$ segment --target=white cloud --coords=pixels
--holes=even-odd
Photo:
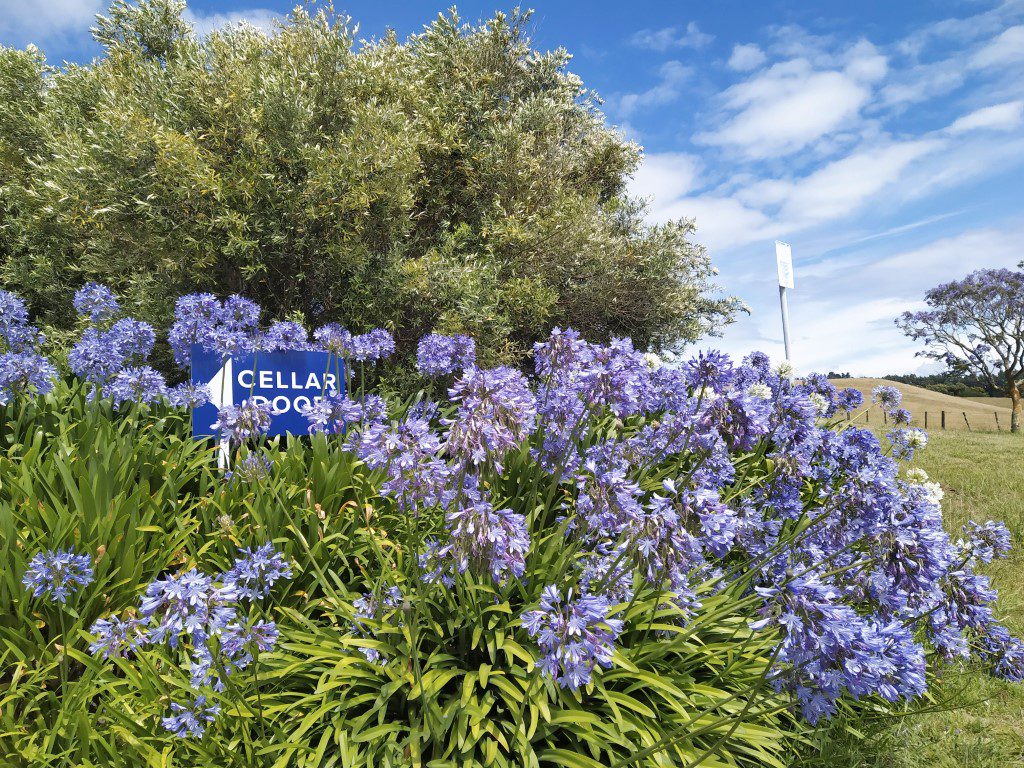
[[[974,54],[971,59],[971,65],[981,69],[1012,63],[1024,61],[1024,25],[1018,25],[1006,29]]]
[[[970,131],[982,129],[1005,131],[1018,127],[1024,120],[1024,101],[1019,100],[990,106],[979,109],[954,121],[948,128],[948,132],[954,135]]]
[[[271,32],[282,18],[281,14],[268,9],[258,8],[244,10],[207,14],[194,12],[190,9],[186,9],[185,18],[194,28],[196,35],[203,36],[222,28],[242,24],[246,24],[266,32]]]
[[[698,188],[701,162],[695,155],[679,152],[655,153],[645,156],[643,163],[631,180],[629,190],[632,195],[651,200],[652,212],[657,206],[666,204],[678,198],[691,193]]]
[[[762,73],[729,88],[722,95],[723,112],[727,116],[717,129],[697,134],[694,138],[700,143],[736,149],[747,158],[758,159],[784,156],[801,150],[819,139],[856,121],[861,109],[868,101],[871,91],[860,79],[860,71],[856,75],[841,71],[817,71],[806,60],[797,59],[775,65]]]
[[[680,32],[677,27],[668,27],[656,30],[646,29],[637,32],[630,36],[629,41],[632,45],[661,52],[674,48],[690,48],[698,50],[705,48],[714,40],[714,36],[700,31],[698,25],[692,21],[687,24],[685,31]]]
[[[755,44],[736,44],[728,61],[728,66],[732,69],[738,71],[748,71],[753,70],[759,67],[765,62],[767,58],[765,54],[759,46]]]
[[[802,178],[792,181],[765,181],[748,189],[738,196],[745,202],[765,206],[778,205],[780,217],[789,229],[808,226],[841,218],[851,215],[882,190],[897,181],[911,163],[942,148],[945,143],[936,139],[922,139],[860,149],[845,157],[830,163]]]
[[[107,6],[106,0],[4,0],[0,5],[0,38],[5,44],[24,45],[33,42],[41,46],[50,41],[65,39],[70,36],[87,36],[96,14],[102,12]]]
[[[697,224],[697,240],[713,250],[722,250],[777,236],[781,233],[770,217],[761,211],[745,205],[735,198],[711,194],[692,197],[684,197],[652,208],[652,218],[661,221],[683,218],[694,218]]]
[[[676,100],[681,93],[683,84],[690,79],[693,73],[692,69],[677,61],[667,61],[659,69],[659,82],[648,90],[638,93],[630,93],[624,94],[609,102],[621,116],[628,116],[638,109],[668,104]]]

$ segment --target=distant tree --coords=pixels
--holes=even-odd
[[[92,32],[104,51],[90,65],[53,68],[38,50],[0,48],[0,282],[26,296],[36,317],[58,328],[72,322],[71,295],[86,280],[108,281],[134,315],[165,324],[177,295],[185,292],[244,293],[262,304],[271,319],[298,314],[311,324],[339,321],[358,331],[377,325],[389,326],[407,348],[426,331],[472,333],[485,363],[515,362],[555,325],[572,325],[594,341],[629,334],[641,348],[695,339],[728,323],[740,303],[716,295],[710,258],[691,238],[693,221],[648,224],[643,202],[626,195],[626,183],[641,161],[641,150],[606,123],[597,99],[568,68],[569,53],[536,51],[526,35],[530,15],[516,11],[474,26],[446,14],[404,42],[393,34],[361,42],[348,19],[299,7],[271,33],[240,24],[201,37],[188,25],[181,0],[116,1]]]
[[[909,337],[925,342],[926,349],[918,354],[945,362],[953,371],[970,372],[981,377],[994,388],[999,387],[1010,396],[1012,404],[1011,432],[1021,431],[1021,387],[1024,383],[1024,272],[1005,269],[983,269],[972,273],[961,280],[940,285],[926,292],[925,300],[930,308],[917,312],[904,312],[895,322]]]

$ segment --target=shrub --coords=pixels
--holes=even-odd
[[[295,313],[318,325],[334,320],[362,331],[383,324],[408,348],[429,331],[472,334],[487,365],[519,361],[554,325],[572,325],[596,340],[629,334],[641,346],[696,338],[728,321],[739,303],[715,298],[710,261],[702,248],[689,241],[691,221],[647,226],[642,205],[624,194],[625,182],[640,161],[640,149],[606,125],[596,99],[568,69],[568,52],[536,52],[527,38],[528,14],[499,15],[477,27],[443,15],[404,43],[390,36],[359,44],[349,19],[298,9],[271,34],[236,25],[199,38],[184,20],[181,0],[143,0],[136,6],[117,0],[96,28],[104,53],[89,65],[55,69],[36,51],[0,50],[0,275],[27,298],[35,316],[65,330],[74,291],[87,280],[117,285],[132,313],[160,329],[169,324],[174,296],[194,290],[251,295],[277,320]]]
[[[884,450],[875,437],[840,418],[861,400],[814,375],[799,384],[756,353],[738,366],[716,352],[668,366],[638,353],[624,340],[593,346],[571,331],[558,331],[535,349],[533,378],[511,368],[477,368],[465,340],[426,339],[418,357],[435,384],[405,401],[367,393],[357,382],[308,409],[312,436],[265,439],[258,406],[248,402],[221,412],[221,438],[232,446],[229,475],[217,468],[215,446],[189,440],[183,412],[149,389],[114,405],[108,387],[125,369],[98,379],[66,378],[44,394],[14,391],[6,407],[0,495],[0,546],[10,562],[2,588],[3,755],[12,764],[200,765],[780,766],[806,728],[859,700],[879,709],[926,693],[926,662],[974,655],[1011,680],[1023,676],[1021,647],[992,615],[993,593],[973,567],[1007,552],[1006,528],[989,522],[955,542],[941,529],[940,489],[917,471],[900,476],[898,463],[924,447],[926,435],[897,423]],[[186,297],[171,335],[227,353],[283,336],[259,330],[251,303]],[[88,557],[94,581],[81,577],[63,603],[27,593],[21,581],[37,553],[68,550]],[[358,370],[391,351],[386,333],[357,336],[329,326],[313,337]],[[879,387],[874,399],[900,423],[899,390]],[[120,328],[139,329],[110,315],[89,326],[83,338]],[[28,326],[15,310],[4,338],[23,338]],[[129,371],[146,363],[123,356]]]

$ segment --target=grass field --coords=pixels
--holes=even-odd
[[[835,768],[1011,768],[1024,765],[1024,684],[1005,683],[973,670],[953,670],[934,691],[940,707],[955,707],[947,711],[912,713],[893,724],[854,723],[865,735],[864,739],[835,730],[829,735],[834,744],[817,764]],[[1024,435],[932,431],[928,447],[914,462],[942,484],[946,495],[943,503],[949,530],[956,533],[967,520],[1003,519],[1012,533],[1015,549],[1008,558],[987,568],[999,592],[999,614],[1018,635],[1024,631],[1024,464],[1021,460]]]
[[[1009,431],[1010,413],[1008,398],[1004,408],[1000,404],[1003,399],[995,398],[985,398],[979,399],[954,397],[923,388],[882,379],[867,378],[833,379],[834,384],[840,388],[851,387],[860,390],[865,396],[866,402],[870,402],[871,391],[877,386],[885,384],[898,387],[904,396],[904,406],[910,410],[914,418],[913,426],[925,426],[925,413],[929,414],[927,428],[934,432],[940,431],[942,410],[946,412],[946,431],[968,431],[968,421],[972,431]],[[876,408],[866,415],[861,415],[858,420],[862,424],[867,417],[870,426],[880,426],[881,415]]]
[[[1011,409],[1011,399],[1008,397],[969,397],[964,399],[971,400],[980,404],[994,406],[992,407]]]

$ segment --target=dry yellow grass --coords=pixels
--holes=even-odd
[[[925,427],[925,412],[927,412],[927,429],[937,431],[941,429],[941,414],[945,410],[946,417],[945,422],[947,430],[968,430],[968,423],[973,431],[1008,431],[1011,413],[1009,408],[966,398],[954,397],[923,388],[882,379],[868,378],[832,379],[833,384],[841,388],[852,387],[864,393],[866,406],[870,404],[871,390],[880,385],[896,386],[903,394],[903,405],[913,414],[913,426]],[[866,421],[873,425],[881,425],[882,414],[876,406],[866,414],[860,413],[856,415],[859,423]]]

